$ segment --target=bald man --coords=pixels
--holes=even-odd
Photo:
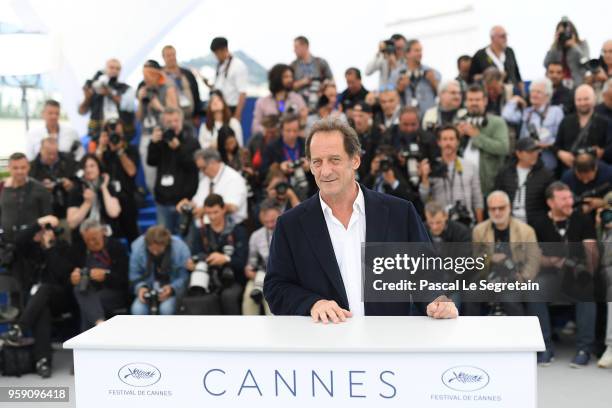
[[[488,68],[493,66],[500,70],[504,75],[505,82],[519,87],[524,94],[523,84],[518,65],[514,52],[511,48],[507,46],[507,31],[501,26],[494,26],[490,31],[490,44],[476,52],[473,56],[469,74],[469,83],[482,79],[482,73]]]
[[[559,126],[559,130],[557,136],[554,146],[560,163],[557,169],[557,175],[559,176],[567,169],[572,168],[576,153],[585,150],[593,154],[599,159],[603,157],[607,139],[607,122],[605,119],[594,112],[595,104],[595,93],[593,89],[590,85],[584,84],[576,88],[574,100],[576,108],[576,112],[564,117]]]

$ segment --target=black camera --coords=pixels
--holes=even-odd
[[[234,281],[234,273],[229,263],[226,263],[221,270],[221,274],[220,278],[222,283],[224,287],[230,286]],[[232,245],[225,245],[223,248],[223,254],[231,258],[236,248]]]
[[[262,262],[260,257],[258,264],[255,277],[253,281],[253,288],[250,294],[251,299],[252,299],[258,304],[262,304],[264,296],[263,295],[263,288],[266,271],[264,262]]]
[[[44,229],[49,231],[53,231],[56,237],[62,235],[64,232],[64,228],[60,227],[61,226],[54,227],[50,224],[49,223],[44,226]]]
[[[180,208],[179,231],[181,236],[185,238],[188,234],[190,229],[193,222],[193,213],[194,207],[190,204],[183,204]]]
[[[157,94],[157,89],[153,88],[146,88],[146,94],[142,99],[142,103],[144,104],[148,104]]]
[[[300,199],[302,200],[306,198],[308,194],[308,181],[306,177],[306,174],[302,166],[303,162],[303,159],[298,159],[291,162],[290,166],[294,171],[290,181]]]
[[[601,59],[590,59],[582,63],[582,67],[588,72],[592,75],[596,73],[598,70],[603,69],[603,65]]]
[[[449,219],[453,221],[459,222],[471,228],[473,221],[471,215],[468,209],[462,201],[458,200],[451,206],[448,211]]]
[[[595,157],[597,157],[597,149],[593,146],[589,146],[587,147],[580,147],[575,149],[572,153],[576,156],[583,154],[589,154]]]
[[[286,194],[290,186],[287,182],[280,182],[275,185],[274,188],[277,194],[278,195],[282,195]]]
[[[108,122],[107,122],[105,126],[105,130],[108,134],[109,139],[110,143],[114,145],[118,145],[121,141],[122,139],[121,135],[117,132],[117,124],[118,124],[117,120],[112,120]]]
[[[89,286],[90,280],[90,274],[91,270],[89,268],[85,267],[80,269],[80,273],[81,277],[78,286],[78,292],[83,293],[87,291]]]
[[[160,302],[159,297],[159,293],[156,289],[152,289],[147,292],[144,295],[145,302],[148,306],[150,315],[159,315],[159,308]]]
[[[16,247],[14,243],[8,241],[4,230],[0,228],[0,266],[8,267],[13,263],[15,256]]]
[[[580,207],[580,206],[585,203],[586,198],[600,197],[606,194],[610,189],[610,182],[605,182],[599,186],[584,192],[579,196],[577,198],[574,203],[574,208]]]
[[[561,20],[559,24],[562,29],[558,35],[558,39],[557,43],[559,48],[565,48],[568,41],[572,39],[573,35],[572,29],[568,18],[564,16]]]
[[[166,143],[170,143],[176,136],[176,134],[174,130],[172,129],[165,129],[162,134],[162,141]]]
[[[418,144],[419,143],[410,143],[407,148],[400,150],[400,155],[406,159],[406,165],[408,177],[410,182],[415,186],[417,186],[419,182],[418,168],[419,162],[423,159],[423,155]]]
[[[488,122],[487,116],[483,114],[479,114],[469,113],[469,112],[459,118],[459,121],[468,123],[469,124],[479,129],[480,129],[487,126]]]
[[[395,41],[392,39],[388,39],[383,41],[384,42],[384,46],[382,50],[383,53],[386,54],[394,54],[395,52]]]
[[[379,172],[382,173],[383,173],[391,169],[392,167],[392,163],[390,159],[388,158],[384,158],[380,160],[379,165]]]

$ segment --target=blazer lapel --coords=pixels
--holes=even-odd
[[[360,184],[364,197],[366,217],[366,243],[385,242],[389,215],[389,208],[370,190]]]
[[[304,232],[314,251],[315,256],[328,277],[333,286],[341,298],[341,302],[340,307],[348,309],[348,299],[335,254],[333,248],[330,236],[319,200],[319,195],[317,193],[309,199],[305,206],[305,212],[300,219]]]

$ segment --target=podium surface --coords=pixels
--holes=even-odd
[[[545,350],[539,324],[536,317],[463,317],[453,320],[436,320],[425,317],[372,317],[352,318],[341,324],[315,324],[307,317],[255,316],[118,316],[66,342],[63,347],[74,349],[76,397],[77,407],[130,406],[166,407],[170,405],[232,407],[248,404],[254,407],[319,406],[367,406],[472,407],[476,404],[491,407],[536,407],[536,351]]]

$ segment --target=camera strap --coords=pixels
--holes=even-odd
[[[534,108],[529,112],[527,116],[526,121],[527,124],[531,123],[531,120],[534,113],[540,118],[540,122],[539,126],[542,127],[544,124],[545,119],[547,115],[550,105],[551,104],[546,104],[546,106],[543,112],[541,113],[539,112]]]
[[[582,145],[589,133],[595,113],[594,113],[590,116],[589,120],[585,126],[581,129],[580,130],[576,139],[572,145],[570,151],[573,152],[579,147]],[[579,118],[577,118],[578,120],[578,124],[579,122]]]

